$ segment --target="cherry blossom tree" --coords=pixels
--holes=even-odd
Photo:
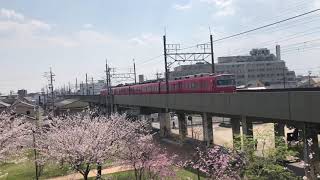
[[[183,164],[184,167],[190,167],[194,169],[198,170],[198,178],[200,178],[199,171],[205,174],[212,179],[240,179],[240,173],[245,164],[245,160],[243,156],[236,151],[219,146],[214,146],[209,148],[202,148],[198,147],[192,159],[185,162]]]
[[[15,155],[28,145],[28,140],[30,133],[30,128],[31,124],[23,117],[17,117],[17,116],[6,113],[1,113],[0,116],[0,162],[3,161],[8,160],[8,159],[11,155]]]
[[[100,164],[113,157],[114,153],[118,150],[120,142],[125,139],[129,139],[130,136],[137,131],[146,128],[145,124],[139,121],[134,122],[127,119],[123,116],[117,115],[113,115],[109,118],[103,117],[93,117],[89,115],[81,116],[83,115],[71,116],[72,115],[61,118],[53,118],[46,129],[48,131],[41,133],[42,137],[39,144],[41,153],[45,156],[51,159],[69,164],[72,168],[82,174],[85,180],[88,178],[88,174],[94,165]]]
[[[148,179],[155,179],[158,177],[166,177],[175,175],[171,167],[173,164],[174,157],[170,157],[165,151],[165,150],[160,148],[160,146],[155,143],[152,134],[146,134],[136,133],[136,135],[129,140],[124,142],[121,147],[121,151],[119,152],[117,156],[122,162],[131,166],[134,168],[135,178],[136,180],[140,180],[145,178]]]

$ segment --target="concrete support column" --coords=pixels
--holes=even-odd
[[[283,123],[274,123],[274,129],[275,143],[275,147],[277,147],[282,143],[285,141],[285,124]]]
[[[240,119],[238,118],[231,118],[232,131],[233,141],[233,148],[235,149],[239,149],[237,150],[241,149],[241,141],[240,126]]]
[[[145,115],[140,114],[139,116],[138,114],[138,120],[145,120]]]
[[[241,116],[242,128],[243,135],[249,137],[253,137],[253,126],[252,121],[248,120],[246,116]]]
[[[204,140],[207,146],[209,146],[213,145],[213,134],[212,119],[212,115],[208,113],[203,113],[202,116],[203,132],[203,134]]]
[[[253,126],[252,121],[248,120],[246,116],[241,116],[242,129],[243,135],[244,141],[243,139],[243,144],[242,148],[245,150],[246,149],[251,151],[252,150],[256,149],[257,145],[257,142],[253,143]]]
[[[184,113],[177,113],[178,118],[179,130],[180,140],[183,142],[185,139],[187,135],[187,124],[186,117]]]
[[[308,178],[312,180],[316,180],[318,175],[320,174],[320,165],[319,152],[318,136],[319,128],[317,125],[310,123],[304,123],[303,126],[302,130],[304,149],[304,160],[307,165],[305,168],[305,173]]]
[[[120,114],[118,111],[118,105],[114,105],[113,107],[114,113],[119,113]]]
[[[170,114],[168,113],[158,113],[158,115],[160,126],[160,136],[163,137],[168,137],[170,134]]]

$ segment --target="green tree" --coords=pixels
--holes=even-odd
[[[267,135],[259,135],[259,142],[262,143],[262,151],[256,151],[254,147],[256,146],[256,141],[251,137],[242,137],[242,150],[243,150],[248,162],[245,168],[244,175],[247,178],[251,180],[269,180],[274,179],[285,180],[289,180],[300,179],[297,177],[289,170],[285,166],[285,162],[287,158],[291,156],[295,156],[297,153],[289,149],[287,145],[282,137],[275,137],[275,143],[276,147],[266,149],[265,146],[268,137],[271,137]]]

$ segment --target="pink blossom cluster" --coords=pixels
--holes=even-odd
[[[131,165],[134,168],[135,172],[136,179],[144,179],[142,178],[153,179],[174,176],[175,174],[171,166],[173,165],[175,156],[170,156],[164,151],[166,150],[162,148],[157,144],[156,144],[151,134],[145,134],[137,133],[128,141],[121,146],[121,150],[118,155],[118,157],[123,163]]]
[[[240,170],[244,167],[245,163],[245,159],[243,155],[233,150],[227,149],[223,147],[219,146],[215,146],[208,148],[203,148],[203,149],[198,147],[194,156],[192,160],[186,161],[183,166],[186,167],[190,167],[194,169],[197,169],[203,173],[204,173],[209,177],[213,179],[240,179]]]
[[[72,115],[54,118],[48,122],[42,128],[42,132],[37,136],[38,142],[38,147],[41,153],[44,157],[65,163],[70,164],[72,168],[78,171],[85,176],[86,176],[94,164],[103,163],[107,160],[112,158],[119,149],[120,145],[132,137],[132,134],[145,129],[144,123],[137,121],[133,122],[120,115],[113,115],[109,118],[100,116],[94,117],[89,114],[85,115],[78,114],[80,115]]]
[[[28,139],[30,139],[30,131],[31,123],[30,123],[23,117],[17,117],[16,115],[7,113],[0,113],[0,162],[3,161],[8,160],[11,156],[16,155],[22,152],[22,149],[27,146],[28,146]]]

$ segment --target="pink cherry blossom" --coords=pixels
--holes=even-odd
[[[30,131],[31,123],[28,122],[27,119],[22,116],[18,117],[16,115],[7,113],[1,113],[0,116],[0,162],[6,160],[11,157],[10,156],[18,154],[22,152],[23,148],[27,147],[28,145],[28,138],[30,138]]]
[[[239,153],[235,151],[219,146],[216,146],[208,148],[202,148],[198,147],[192,159],[184,163],[184,167],[190,167],[194,169],[197,169],[205,174],[212,179],[240,179],[240,175],[241,167],[244,167],[245,161],[244,157]]]

